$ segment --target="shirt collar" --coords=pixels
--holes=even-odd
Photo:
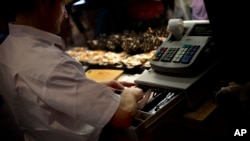
[[[11,35],[24,36],[22,35],[26,34],[33,37],[44,41],[44,40],[52,44],[52,45],[56,45],[56,47],[61,46],[62,48],[66,47],[64,45],[64,43],[61,37],[52,33],[41,30],[31,26],[24,25],[20,25],[13,23],[9,23],[9,34]]]

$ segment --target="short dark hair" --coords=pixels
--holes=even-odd
[[[7,1],[0,5],[0,17],[2,21],[0,21],[2,23],[6,22],[7,23],[11,21],[15,21],[15,12],[14,8],[17,7],[13,5],[15,4],[11,3],[12,0],[7,0]]]
[[[40,1],[38,0],[7,0],[10,2],[8,3],[14,6],[11,6],[11,7],[15,6],[14,7],[13,11],[14,9],[15,13],[18,13],[29,12],[35,9],[38,5],[37,6],[37,1]],[[49,0],[53,3],[57,0]],[[45,0],[39,0],[42,1],[47,1]]]
[[[13,9],[15,12],[16,13],[28,12],[32,10],[36,7],[36,0],[8,0],[11,5],[14,5],[12,6],[11,7],[15,6],[14,7]]]

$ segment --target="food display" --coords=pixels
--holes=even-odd
[[[116,68],[133,68],[135,67],[144,65],[153,55],[155,52],[155,50],[153,50],[147,53],[142,53],[134,55],[130,55],[124,51],[118,53],[109,51],[99,50],[90,50],[83,47],[76,47],[66,51],[66,52],[75,59],[80,62],[84,64],[94,65],[107,66],[112,66]]]
[[[168,33],[165,27],[157,29],[153,29],[149,28],[146,32],[140,33],[136,33],[132,31],[126,31],[122,34],[100,35],[94,39],[87,42],[87,47],[75,47],[67,51],[67,53],[78,61],[84,64],[92,65],[107,66],[111,66],[117,68],[134,68],[139,66],[150,67],[149,61],[157,49],[167,37]]]
[[[111,35],[102,34],[95,38],[96,39],[90,40],[88,42],[88,47],[93,50],[105,50],[109,51],[118,52],[124,51],[129,54],[134,55],[134,54],[150,52],[152,50],[153,50],[157,49],[168,35],[167,29],[166,27],[162,27],[158,29],[154,29],[148,28],[148,30],[144,32],[138,33],[136,33],[132,31],[124,31],[124,33],[120,34],[109,34]]]

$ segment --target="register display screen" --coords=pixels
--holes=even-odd
[[[198,24],[194,25],[194,26],[192,30],[189,35],[190,36],[212,36],[212,31],[210,25],[211,24]]]

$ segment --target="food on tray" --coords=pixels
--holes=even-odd
[[[129,54],[133,55],[141,53],[146,53],[151,51],[152,50],[156,50],[162,43],[167,37],[169,33],[167,32],[166,27],[160,27],[162,28],[154,29],[148,28],[148,30],[144,32],[137,33],[133,31],[124,31],[124,33],[120,34],[121,33],[107,35],[105,34],[101,34],[94,39],[87,42],[87,44],[91,50],[103,50],[115,52],[120,52],[124,51]]]
[[[76,47],[71,49],[66,52],[78,61],[82,63],[93,64],[95,65],[121,67],[132,68],[137,66],[150,67],[150,59],[159,46],[164,42],[168,35],[167,28],[162,26],[161,28],[155,29],[148,28],[146,32],[137,33],[133,31],[126,31],[122,34],[112,34],[108,35],[104,34],[100,35],[93,40],[89,40],[86,48],[82,47]]]
[[[120,52],[118,53],[109,51],[97,50],[89,50],[85,48],[81,47],[77,47],[76,48],[72,48],[72,49],[67,51],[67,53],[78,61],[83,63],[103,65],[103,66],[108,65],[112,65],[118,67],[124,66],[128,68],[132,68],[136,66],[140,66],[144,64],[146,62],[152,57],[155,51],[156,50],[153,50],[147,53],[143,53],[134,55],[130,55],[125,52]]]

